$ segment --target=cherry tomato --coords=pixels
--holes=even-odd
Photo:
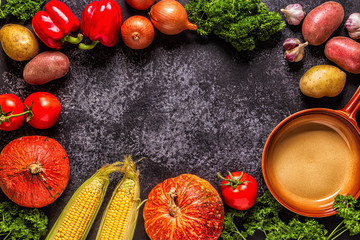
[[[45,129],[49,128],[55,124],[58,120],[60,116],[61,110],[61,105],[58,99],[53,95],[49,93],[45,92],[37,92],[30,95],[25,99],[24,104],[29,108],[31,108],[32,114],[29,124],[33,127],[39,129]]]
[[[224,201],[227,205],[235,209],[240,210],[246,210],[252,207],[257,199],[258,185],[256,180],[250,175],[246,173],[242,172],[229,172],[229,175],[224,178],[218,172],[218,176],[223,180],[221,184],[221,194]]]
[[[6,121],[6,117],[10,115],[16,115],[24,112],[24,108],[23,103],[19,97],[13,94],[3,94],[1,95],[0,96],[0,130],[11,131],[15,130],[19,128],[24,124],[25,120],[25,115],[24,115],[8,118],[9,122]]]

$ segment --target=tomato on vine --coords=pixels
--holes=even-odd
[[[240,210],[246,210],[250,208],[254,205],[257,198],[258,186],[257,181],[250,175],[246,173],[242,172],[231,172],[233,173],[227,172],[229,173],[225,178],[219,173],[217,173],[218,177],[222,179],[221,188],[221,194],[224,201],[227,205],[235,209]]]
[[[53,95],[49,93],[45,92],[37,92],[30,95],[26,98],[24,102],[25,106],[26,106],[32,110],[28,115],[28,121],[31,126],[38,129],[45,129],[49,128],[55,124],[58,120],[60,116],[61,110],[61,105],[58,99]]]
[[[13,94],[3,94],[1,95],[0,96],[0,130],[8,131],[12,131],[17,129],[19,128],[24,124],[25,120],[24,107],[23,103],[19,97]]]

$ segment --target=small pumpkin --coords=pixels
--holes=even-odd
[[[158,240],[162,239],[171,240],[189,239],[194,240],[214,240],[219,238],[223,227],[224,211],[224,205],[218,193],[212,185],[207,181],[195,175],[189,174],[183,174],[173,178],[167,179],[153,188],[149,194],[148,199],[144,206],[143,215],[145,223],[145,229],[151,240]]]
[[[70,169],[68,157],[63,147],[54,139],[42,136],[25,136],[14,140],[5,146],[0,155],[0,187],[7,197],[19,205],[31,208],[38,208],[43,207],[55,201],[64,191],[68,183],[70,173]]]

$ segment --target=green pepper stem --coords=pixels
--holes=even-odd
[[[66,42],[77,45],[78,44],[83,40],[83,36],[80,32],[77,36],[78,37],[74,37],[70,35],[68,35],[64,36],[62,40],[61,41],[63,45]]]
[[[85,50],[90,50],[94,48],[98,43],[100,41],[96,40],[98,41],[94,41],[90,44],[89,45],[82,43],[79,44],[79,48]]]

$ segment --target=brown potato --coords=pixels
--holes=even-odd
[[[55,51],[47,51],[39,54],[30,61],[26,65],[23,72],[23,77],[26,82],[32,85],[39,85],[44,84],[50,81],[60,78],[64,76],[68,73],[70,66],[70,62],[67,56],[61,52]]]
[[[326,57],[331,61],[335,63],[340,67],[346,71],[356,74],[360,74],[360,43],[347,37],[333,37],[326,43],[324,52]]]
[[[303,22],[302,29],[302,33],[304,38],[310,45],[314,45],[316,46],[320,45],[326,41],[331,35],[341,24],[344,18],[344,10],[341,4],[332,1],[328,1],[318,6],[308,13]]]
[[[7,56],[14,60],[18,61],[22,61],[29,60],[38,54],[39,50],[39,45],[38,41],[32,32],[24,26],[16,24],[6,24],[1,28],[0,33],[0,41],[3,49]]]
[[[346,80],[346,74],[338,68],[334,66],[330,65],[318,65],[311,68],[304,74],[300,80],[299,84],[301,92],[305,95],[311,97],[316,98],[320,98],[325,96],[328,97],[334,97],[341,93],[344,88]]]

